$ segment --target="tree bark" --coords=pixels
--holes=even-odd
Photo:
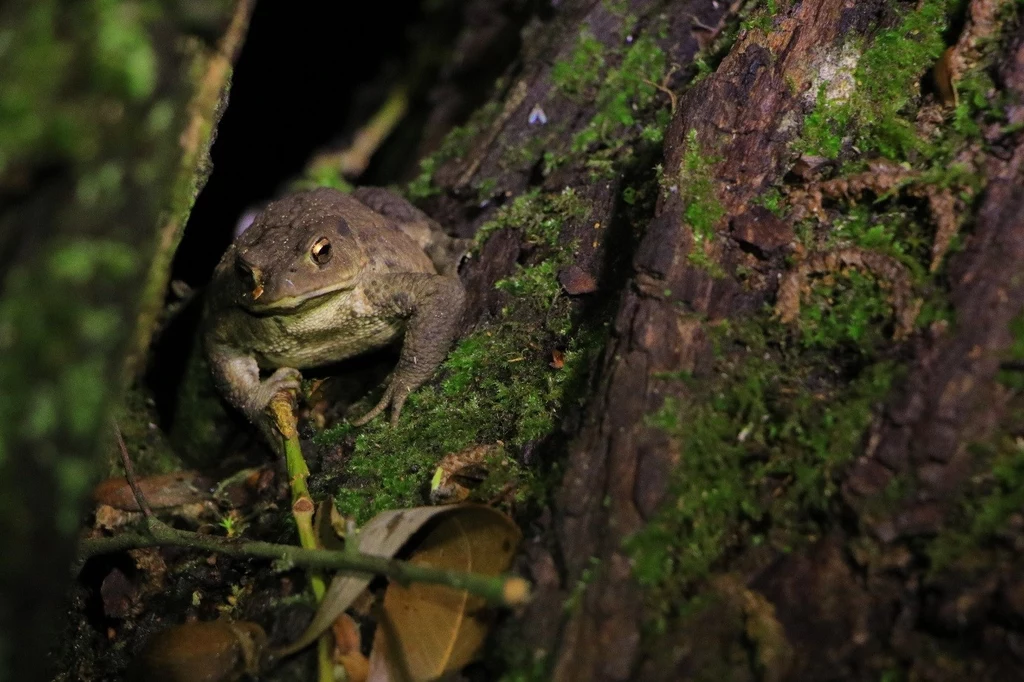
[[[714,40],[741,7],[707,2],[629,3],[628,18],[605,3],[565,3],[548,24],[528,27],[520,69],[500,99],[503,109],[462,158],[449,160],[433,176],[443,193],[427,202],[432,214],[468,235],[492,214],[471,209],[470,188],[491,184],[493,197],[572,186],[591,206],[587,220],[562,226],[560,244],[578,244],[575,265],[595,275],[602,292],[621,292],[610,334],[581,425],[574,432],[548,535],[537,535],[527,551],[541,598],[520,618],[526,640],[556,680],[799,679],[955,678],[971,670],[987,679],[1024,670],[1019,647],[1022,619],[1020,497],[997,499],[1017,508],[978,542],[985,550],[976,562],[944,564],[935,559],[941,547],[993,503],[992,487],[1019,485],[1014,475],[993,475],[993,452],[1020,434],[1020,391],[1003,377],[1024,301],[1020,135],[987,130],[986,145],[964,140],[961,152],[982,179],[980,193],[961,198],[959,221],[969,231],[941,277],[914,287],[940,287],[953,322],[915,323],[920,288],[905,292],[906,262],[836,243],[812,253],[793,234],[800,217],[774,215],[757,204],[770,188],[780,189],[789,212],[802,207],[798,194],[818,185],[798,147],[825,90],[843,79],[826,63],[849,48],[888,39],[928,3],[809,1],[778,4],[768,22],[742,29],[713,73],[695,83],[693,61],[699,46],[714,50]],[[768,325],[765,306],[782,306],[780,283],[800,268],[812,272],[862,270],[895,292],[889,338],[876,356],[894,360],[890,395],[872,406],[852,458],[824,478],[842,492],[811,516],[826,513],[798,546],[756,546],[737,517],[721,530],[728,547],[706,573],[689,578],[667,621],[651,626],[658,613],[638,580],[631,540],[683,503],[674,482],[701,451],[686,452],[687,414],[707,415],[698,408],[683,413],[679,429],[667,430],[652,417],[668,404],[711,405],[716,397],[699,388],[745,354],[729,331],[753,318]],[[596,146],[580,157],[569,151],[570,140],[596,116],[594,102],[569,97],[554,83],[559,63],[570,62],[581,26],[614,56],[622,43],[655,34],[677,68],[665,81],[676,107],[665,137],[657,204],[650,213],[622,204],[622,189],[652,181],[653,160],[616,155],[613,172],[594,183],[587,169]],[[475,318],[502,306],[492,285],[525,256],[514,236],[500,233],[487,243],[467,282]],[[980,27],[994,25],[998,3],[976,1],[940,12],[946,40],[963,54],[974,47]],[[1012,113],[1021,104],[1024,60],[1017,24],[1009,19],[992,71]],[[940,94],[928,94],[939,52],[913,74],[927,94],[911,96],[900,112],[918,131]],[[691,185],[703,180],[718,208],[711,235],[696,232]],[[529,116],[539,110],[558,131],[518,164],[508,164],[509,151],[544,135]],[[840,395],[851,378],[838,371],[815,389],[821,395]],[[838,167],[825,165],[844,187],[838,202],[864,197]],[[701,177],[673,177],[696,154],[710,159]],[[849,162],[881,157],[885,151],[858,149],[848,141],[840,157]],[[571,159],[553,172],[541,172],[543,152]],[[630,222],[646,224],[628,263]],[[928,158],[889,153],[919,172]],[[563,618],[563,602],[572,592],[579,606]],[[953,633],[969,642],[942,653]],[[940,192],[940,181],[925,181],[921,192]],[[688,535],[666,538],[686,551]],[[616,141],[638,143],[631,128]],[[798,362],[812,362],[814,351],[804,348]],[[813,288],[802,279],[798,299]],[[850,88],[871,88],[850,78]]]
[[[170,260],[195,196],[205,181],[209,146],[233,59],[244,35],[252,2],[244,0],[192,16],[184,5],[177,14],[130,3],[14,2],[0,11],[0,31],[9,39],[0,58],[0,127],[5,128],[0,147],[0,529],[4,550],[0,562],[0,679],[44,679],[57,618],[62,609],[77,533],[91,487],[105,469],[114,446],[108,418],[126,379],[140,365],[163,303]],[[132,330],[137,337],[134,352],[129,351]]]
[[[523,566],[536,583],[537,599],[505,625],[526,655],[507,653],[502,665],[528,680],[1003,679],[1024,670],[1024,497],[1021,312],[1024,308],[1024,177],[1024,39],[1009,1],[806,0],[750,3],[701,0],[563,1],[539,10],[523,31],[521,54],[486,105],[427,161],[411,192],[433,218],[466,238],[524,197],[576,197],[586,211],[545,212],[551,244],[513,225],[493,230],[463,274],[469,301],[465,329],[500,318],[517,294],[495,284],[531,267],[557,263],[560,298],[571,297],[571,330],[557,341],[603,334],[583,408],[564,404],[557,429],[521,458],[561,472],[560,481],[528,528]],[[221,82],[190,92],[201,112],[178,176],[171,155],[139,204],[77,212],[85,196],[77,167],[4,215],[5,227],[36,219],[54,231],[20,241],[0,232],[5,309],[20,313],[0,319],[3,381],[17,390],[0,411],[3,534],[20,550],[3,559],[4,620],[7,670],[30,678],[39,668],[74,525],[52,510],[67,507],[76,513],[83,486],[69,491],[47,455],[91,471],[102,410],[91,411],[78,432],[70,410],[53,427],[46,402],[79,359],[105,358],[95,370],[111,386],[126,334],[82,341],[57,362],[42,346],[79,312],[62,313],[59,297],[81,269],[46,271],[50,246],[82,227],[90,243],[87,261],[115,271],[130,227],[151,236],[171,186],[175,209],[157,238],[173,246],[196,186]],[[77,281],[92,306],[109,306],[124,321],[139,302],[126,285],[148,282],[143,320],[131,357],[145,352],[171,248],[151,271],[124,271],[116,287]],[[541,330],[549,320],[538,304],[517,309]],[[449,121],[451,102],[441,101],[423,120]],[[53,207],[73,206],[78,223]]]

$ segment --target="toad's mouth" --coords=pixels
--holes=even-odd
[[[352,283],[344,283],[324,287],[294,295],[271,299],[266,292],[262,292],[258,300],[254,300],[254,292],[247,293],[243,301],[244,307],[250,312],[256,315],[274,315],[286,312],[298,312],[312,309],[324,303],[335,295],[352,289]]]

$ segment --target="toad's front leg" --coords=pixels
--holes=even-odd
[[[275,443],[277,439],[271,416],[265,411],[276,394],[286,392],[295,398],[301,387],[301,375],[296,368],[282,367],[275,370],[271,376],[261,380],[259,368],[255,358],[229,346],[213,342],[207,342],[207,354],[216,384],[229,403],[243,413],[251,423],[258,427],[271,444]]]
[[[409,394],[428,380],[443,361],[455,337],[465,304],[465,293],[459,278],[421,273],[402,273],[379,276],[365,286],[366,298],[384,314],[407,319],[406,330],[399,361],[389,381],[383,397],[374,408],[352,423],[358,426],[367,423],[390,406],[392,426],[396,425],[403,405]]]

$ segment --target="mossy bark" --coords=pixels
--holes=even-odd
[[[0,387],[0,535],[5,539],[0,571],[0,678],[43,679],[56,618],[65,593],[76,538],[88,494],[112,451],[109,411],[134,371],[140,367],[163,300],[171,251],[205,175],[209,146],[235,53],[244,37],[251,1],[213,3],[209,10],[193,17],[186,3],[175,11],[155,2],[8,2],[0,13],[0,32],[6,40],[1,58],[0,128]]]
[[[593,277],[598,291],[573,300],[575,329],[610,322],[609,336],[582,414],[565,405],[558,431],[569,441],[563,476],[527,554],[540,597],[519,619],[521,636],[509,658],[528,679],[953,679],[969,673],[992,679],[1023,668],[1015,649],[1024,621],[1020,513],[1021,457],[1020,328],[1024,297],[1019,114],[1022,98],[1020,24],[1011,3],[807,1],[739,4],[696,2],[561,3],[553,16],[528,25],[521,59],[487,111],[425,163],[414,190],[433,217],[467,235],[494,218],[494,205],[532,190],[549,196],[570,186],[589,208],[586,220],[564,220],[556,227],[560,281],[571,294],[570,266]],[[517,232],[504,210],[466,276],[472,319],[487,321],[533,289],[516,288],[551,255],[527,229]],[[958,46],[960,100],[944,102],[934,68],[947,46]],[[778,287],[796,271],[805,305],[786,309]],[[946,252],[949,224],[961,228],[959,252]],[[558,457],[557,440],[546,440],[531,457]],[[974,78],[991,85],[965,105]],[[881,186],[895,172],[907,174],[897,185]],[[657,113],[671,111],[671,125],[660,127]]]
[[[568,1],[540,11],[525,26],[520,54],[488,103],[424,162],[408,192],[436,219],[462,236],[480,235],[480,248],[462,272],[469,298],[464,337],[433,384],[414,394],[397,429],[367,425],[334,471],[330,462],[312,484],[358,514],[371,504],[405,504],[423,493],[417,473],[447,450],[501,440],[524,469],[556,482],[517,507],[528,533],[523,567],[536,583],[537,599],[503,628],[504,648],[484,662],[510,679],[604,680],[749,679],[994,679],[1019,675],[1024,617],[1024,488],[1022,368],[1024,364],[1024,229],[1020,190],[1024,172],[1022,40],[1014,3],[985,0],[820,0],[730,3],[700,0]],[[48,287],[72,283],[125,318],[131,302],[92,280],[142,281],[147,257],[104,242],[74,255],[10,270],[3,292],[18,322],[0,328],[0,341],[19,351],[0,367],[24,398],[4,405],[0,459],[8,483],[18,547],[30,548],[29,532],[53,544],[39,586],[56,584],[74,515],[61,536],[50,512],[74,496],[46,464],[47,452],[74,453],[87,473],[100,424],[63,405],[64,368],[123,346],[119,334],[99,345],[100,319],[79,320]],[[25,194],[40,224],[64,226],[50,209],[78,170]],[[15,613],[34,613],[27,634],[38,637],[54,593],[21,587]],[[64,315],[83,330],[86,350],[48,351]],[[36,259],[54,252],[68,225],[22,245]],[[75,202],[103,192],[118,174],[108,168],[75,194]],[[11,577],[38,566],[27,553],[11,552]],[[156,202],[123,215],[150,230]],[[934,78],[955,70],[959,101]],[[166,265],[157,265],[147,291],[161,290]],[[178,213],[162,236],[173,246],[182,217]],[[14,262],[5,232],[0,265]],[[117,364],[106,359],[96,371],[109,377]],[[133,347],[144,350],[150,321]]]

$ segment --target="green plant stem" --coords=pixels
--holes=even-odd
[[[279,449],[283,450],[292,496],[292,511],[302,548],[314,550],[320,548],[313,525],[314,504],[307,485],[309,470],[302,453],[297,431],[297,422],[292,397],[285,391],[274,396],[269,408],[280,436]],[[333,641],[330,632],[325,632],[317,640],[318,682],[334,682]],[[326,582],[321,572],[311,572],[308,577],[317,605],[321,602],[326,591]]]
[[[296,524],[301,547],[308,549],[317,549],[318,544],[312,521],[314,509],[313,500],[308,490],[307,481],[309,470],[302,454],[290,397],[286,394],[278,394],[271,403],[270,410],[273,415],[281,436],[281,447],[284,455],[292,497],[292,513]],[[326,583],[322,575],[312,574],[309,579],[317,602],[321,600],[326,590]]]
[[[106,538],[87,539],[80,542],[76,569],[93,556],[131,549],[161,546],[174,546],[221,553],[232,557],[277,560],[293,565],[372,575],[381,575],[403,584],[418,582],[444,585],[452,588],[465,590],[496,605],[513,606],[528,600],[528,586],[522,578],[511,576],[491,576],[440,569],[399,560],[342,550],[336,551],[303,548],[260,541],[252,541],[204,535],[175,529],[154,518],[148,521],[146,532],[129,532]]]

